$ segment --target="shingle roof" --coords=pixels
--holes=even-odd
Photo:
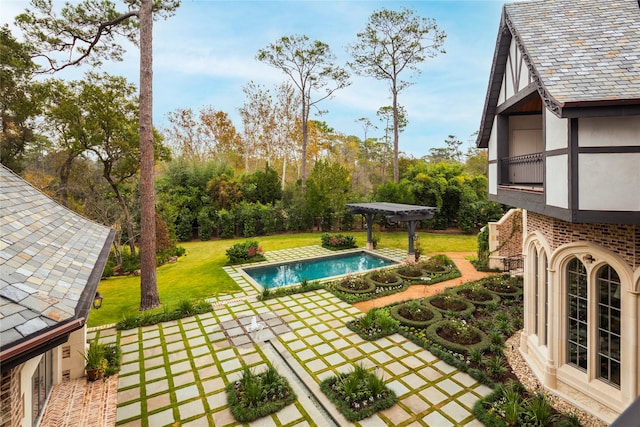
[[[88,304],[95,292],[113,236],[111,229],[88,220],[60,205],[0,164],[0,349],[4,349],[43,331],[86,313],[78,313],[83,310],[88,311]]]
[[[521,47],[527,54],[542,83],[551,96],[561,104],[576,102],[610,100],[640,99],[640,8],[637,0],[535,0],[506,4],[504,9],[508,23]]]
[[[542,99],[549,110],[561,117],[577,116],[575,111],[585,107],[630,106],[630,111],[640,111],[640,6],[637,0],[531,0],[505,4],[497,39],[480,129],[476,143],[478,147],[486,148],[490,136],[511,41],[514,39],[524,58]]]

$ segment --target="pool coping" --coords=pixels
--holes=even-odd
[[[395,254],[386,254],[381,251],[374,250],[358,247],[359,248],[337,250],[337,251],[321,248],[329,253],[319,254],[314,254],[304,257],[286,260],[264,261],[248,264],[242,264],[233,266],[234,270],[259,293],[263,292],[265,288],[252,277],[248,274],[246,270],[279,265],[290,264],[297,262],[312,260],[323,258],[329,258],[352,253],[366,253],[376,257],[385,259],[394,263],[394,265],[378,267],[366,270],[311,280],[310,282],[317,282],[322,284],[338,280],[344,277],[355,274],[359,275],[367,273],[377,269],[385,269],[396,268],[404,262],[404,258],[400,258]],[[299,286],[301,282],[297,283],[269,288],[269,290],[289,288]],[[318,248],[318,246],[310,246],[309,248]]]

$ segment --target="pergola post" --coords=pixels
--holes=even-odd
[[[414,244],[416,232],[416,229],[418,221],[414,220],[406,221],[407,225],[408,233],[408,247],[407,262],[416,262]]]
[[[372,213],[367,213],[363,215],[365,215],[367,227],[367,238],[366,249],[369,250],[375,249],[374,248],[372,236],[373,230],[373,224],[374,214]]]

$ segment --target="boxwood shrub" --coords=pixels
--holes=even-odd
[[[431,341],[447,349],[463,354],[468,354],[473,349],[484,351],[490,347],[491,341],[488,335],[481,330],[471,325],[466,326],[478,335],[480,339],[479,343],[467,345],[455,343],[444,339],[437,334],[437,331],[450,321],[452,321],[447,319],[438,321],[431,324],[426,328],[426,337]]]

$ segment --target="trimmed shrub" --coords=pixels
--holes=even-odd
[[[362,365],[358,365],[349,373],[341,373],[323,380],[320,385],[321,389],[345,417],[348,421],[355,422],[368,417],[381,410],[391,407],[398,401],[394,392],[386,386],[383,379],[368,371]]]
[[[238,422],[247,423],[276,412],[295,401],[297,397],[284,377],[279,375],[273,367],[269,367],[266,371],[255,375],[249,368],[245,367],[242,378],[225,386],[227,397],[231,412]]]
[[[434,321],[441,320],[442,314],[437,310],[427,307],[419,302],[418,300],[414,300],[407,303],[396,305],[390,308],[390,315],[404,325],[420,328],[426,327]]]
[[[321,237],[322,247],[327,249],[334,250],[348,249],[357,247],[355,238],[349,235],[335,234],[324,233]]]
[[[366,280],[361,277],[351,276],[347,276],[335,284],[336,289],[343,292],[357,294],[367,293],[371,293],[375,291],[376,285]]]
[[[249,240],[244,242],[235,244],[226,251],[227,256],[230,264],[238,264],[252,262],[263,261],[264,259],[262,247],[261,248],[256,240]]]
[[[365,275],[365,279],[373,283],[377,287],[390,287],[402,285],[403,281],[397,274],[390,270],[380,269],[369,273]]]
[[[474,304],[462,298],[456,297],[451,294],[445,294],[434,295],[423,300],[425,305],[445,313],[453,312],[457,316],[463,317],[472,314],[475,310]]]
[[[447,319],[435,322],[428,326],[426,330],[426,335],[428,339],[447,349],[463,354],[469,354],[472,348],[481,351],[488,349],[491,344],[489,337],[481,330],[468,324],[462,320]],[[460,337],[466,334],[477,338],[477,342],[470,344],[463,344],[450,341],[441,337],[438,333],[442,328],[448,326],[460,331]]]
[[[371,341],[384,337],[396,332],[399,326],[399,322],[391,316],[387,309],[378,309],[374,308],[369,310],[366,314],[352,321],[347,322],[346,326],[351,330],[357,333],[363,339]]]

